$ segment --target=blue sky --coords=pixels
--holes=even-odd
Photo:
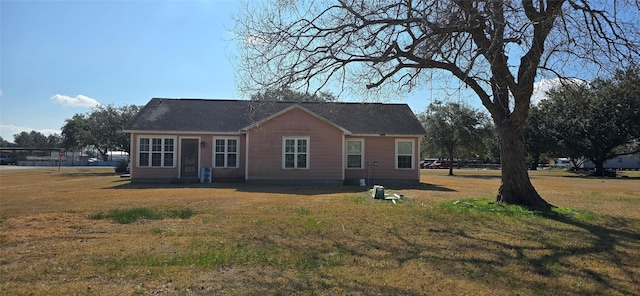
[[[35,130],[48,134],[52,132],[59,133],[64,121],[77,113],[86,113],[97,104],[131,104],[144,105],[151,97],[200,98],[236,98],[233,69],[229,60],[235,48],[230,31],[233,27],[231,16],[239,10],[239,4],[233,1],[0,1],[0,91],[0,137],[13,142],[13,135],[23,130]]]
[[[235,53],[232,16],[237,15],[241,7],[237,1],[117,1],[14,1],[0,0],[0,137],[11,142],[15,133],[34,130],[47,134],[59,133],[64,121],[77,113],[87,113],[97,104],[112,104],[118,106],[128,104],[145,105],[152,97],[181,98],[242,99],[235,88],[234,71],[231,60]],[[390,102],[407,102],[415,113],[424,111],[433,95],[429,89]],[[479,101],[474,95],[468,102],[474,103]],[[341,100],[357,100],[357,98],[341,98]]]

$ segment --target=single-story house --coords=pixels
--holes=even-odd
[[[158,182],[206,179],[210,176],[213,182],[234,181],[250,182],[340,184],[418,184],[420,179],[419,150],[420,139],[426,132],[407,104],[316,102],[297,102],[152,98],[123,130],[131,134],[131,182]]]

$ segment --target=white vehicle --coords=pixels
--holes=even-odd
[[[568,159],[570,158],[559,158],[553,161],[555,163],[551,164],[552,169],[553,168],[566,168],[568,169],[573,167],[573,163]]]

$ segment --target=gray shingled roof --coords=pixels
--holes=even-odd
[[[426,132],[407,104],[357,103],[293,102],[277,102],[234,100],[178,99],[169,99],[153,98],[124,129],[128,131],[171,132],[205,132],[236,133],[253,124],[297,104],[325,119],[355,134],[383,134],[406,135],[421,135]]]

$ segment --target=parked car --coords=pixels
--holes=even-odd
[[[3,154],[1,155],[0,156],[0,164],[15,164],[16,162],[15,158],[7,154]]]
[[[424,158],[426,159],[422,159],[419,163],[419,167],[422,169],[429,169],[429,165],[436,161],[437,161],[437,159],[429,158]]]
[[[428,168],[433,169],[446,169],[450,168],[450,162],[447,161],[443,162],[439,160],[438,160],[428,165]]]

